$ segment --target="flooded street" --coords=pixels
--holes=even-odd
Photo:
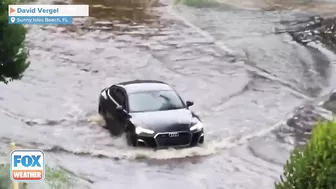
[[[5,128],[0,132],[2,152],[6,152],[8,142],[14,141],[20,146],[45,150],[47,163],[65,169],[76,177],[78,181],[76,188],[125,188],[129,189],[143,187],[210,189],[269,189],[280,176],[283,164],[287,159],[295,141],[290,132],[286,132],[284,123],[291,115],[295,108],[306,102],[317,103],[319,97],[327,94],[336,87],[336,56],[320,44],[314,43],[304,46],[294,41],[290,33],[298,22],[306,23],[313,14],[330,15],[336,6],[336,2],[312,2],[307,5],[301,2],[284,4],[259,0],[220,2],[220,6],[204,8],[194,8],[181,5],[173,6],[174,2],[166,1],[148,3],[140,1],[100,0],[74,0],[74,4],[91,4],[90,18],[75,18],[75,25],[64,27],[34,26],[29,29],[28,38],[31,63],[22,80],[0,85],[0,118]],[[153,79],[165,81],[175,87],[185,100],[192,100],[196,104],[191,108],[199,113],[206,126],[206,141],[204,146],[179,150],[162,150],[156,151],[127,147],[124,137],[114,138],[102,127],[104,123],[97,114],[98,96],[101,89],[114,83],[134,79]],[[45,0],[41,3],[62,3]]]

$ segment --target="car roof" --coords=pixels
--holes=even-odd
[[[153,80],[134,80],[130,81],[123,82],[116,84],[116,85],[121,87],[125,89],[128,94],[140,92],[149,91],[172,90],[172,87],[170,86],[166,83],[161,81]]]

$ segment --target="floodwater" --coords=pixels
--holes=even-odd
[[[77,188],[132,188],[147,187],[199,189],[256,189],[271,188],[282,172],[282,167],[298,137],[302,132],[294,132],[283,123],[294,114],[306,114],[311,118],[326,110],[316,108],[315,104],[336,87],[335,55],[320,44],[314,43],[304,46],[294,41],[287,31],[296,27],[295,23],[309,23],[309,17],[315,14],[330,15],[336,3],[330,2],[291,3],[264,1],[222,1],[219,6],[200,9],[178,5],[173,6],[174,2],[166,1],[77,0],[73,2],[58,1],[53,3],[91,4],[90,18],[76,18],[74,25],[61,27],[41,26],[30,27],[28,36],[31,64],[23,79],[6,85],[0,85],[0,117],[4,128],[0,133],[2,144],[14,141],[21,146],[29,148],[40,148],[46,152],[47,164],[63,168],[77,178]],[[98,93],[101,89],[114,83],[134,79],[157,79],[170,83],[179,91],[185,100],[193,100],[196,104],[191,108],[199,113],[206,126],[206,145],[189,149],[156,151],[128,147],[123,137],[114,138],[102,127],[104,123],[97,114]],[[308,102],[314,105],[308,107],[308,111],[301,109],[295,111],[299,106]],[[305,128],[309,121],[305,119],[299,128]],[[45,0],[35,3],[52,3]],[[7,152],[4,144],[1,151]]]

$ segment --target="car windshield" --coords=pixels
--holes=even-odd
[[[160,111],[178,109],[184,108],[184,104],[180,98],[176,93],[175,91],[171,90],[167,90],[163,91],[148,91],[136,93],[129,94],[129,108],[130,112],[143,112],[156,111]]]

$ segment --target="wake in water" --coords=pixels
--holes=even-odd
[[[91,149],[89,153],[95,156],[103,156],[113,158],[117,157],[127,159],[176,159],[192,157],[205,156],[215,154],[225,149],[232,148],[239,145],[246,144],[250,139],[263,136],[283,124],[283,121],[267,129],[254,133],[248,135],[240,136],[235,136],[229,137],[222,139],[216,139],[215,135],[211,133],[206,133],[205,143],[203,145],[190,148],[178,149],[169,149],[157,150],[141,148],[137,148],[131,147],[121,148],[116,151],[108,150],[110,151],[103,150],[99,150]],[[104,126],[104,121],[99,115],[89,116],[88,120],[91,124],[95,124],[99,126]],[[118,138],[113,139],[115,140],[119,140],[126,137],[122,136]],[[124,141],[126,145],[126,140],[124,140]]]
[[[299,136],[312,132],[311,131],[317,121],[330,120],[332,119],[332,112],[312,102],[310,102],[296,108],[292,112],[288,114],[285,120],[281,121],[266,129],[261,130],[257,132],[240,136],[232,136],[217,140],[215,134],[210,131],[206,133],[205,143],[201,146],[190,148],[175,150],[177,149],[168,149],[155,151],[151,149],[146,149],[132,148],[130,147],[122,149],[118,152],[123,157],[130,159],[170,159],[191,157],[202,156],[206,156],[218,153],[223,150],[232,148],[240,145],[247,144],[251,139],[263,137],[271,133],[275,133],[278,137],[282,136],[283,141],[292,145],[302,142],[302,137]],[[88,119],[91,124],[96,124],[102,127],[104,123],[101,117],[93,115]],[[110,158],[112,153],[106,153],[94,150],[90,152],[94,155],[103,154]],[[322,104],[328,103],[327,98]]]
[[[39,148],[47,152],[66,153],[70,153],[78,155],[93,156],[103,158],[137,160],[154,160],[152,159],[163,160],[189,158],[207,156],[215,154],[227,149],[246,144],[253,138],[261,138],[273,132],[280,138],[293,145],[296,143],[292,138],[293,129],[297,134],[303,126],[311,129],[313,123],[318,119],[309,119],[314,116],[320,118],[330,119],[330,112],[312,105],[305,105],[294,110],[285,120],[281,121],[266,129],[261,130],[257,132],[241,136],[237,135],[224,138],[218,138],[218,132],[211,133],[211,130],[206,130],[205,144],[196,147],[180,149],[168,149],[158,150],[142,148],[128,147],[125,136],[116,137],[110,136],[108,131],[104,129],[105,123],[101,116],[96,114],[81,116],[74,116],[75,120],[45,121],[29,120],[25,122],[28,124],[43,127],[43,125],[49,125],[47,129],[50,131],[50,126],[54,126],[64,133],[62,138],[56,138],[52,140],[44,141],[49,143],[29,143],[32,145],[27,147]],[[64,139],[67,135],[71,138],[68,142]]]
[[[26,120],[26,123],[32,126],[38,126],[41,131],[48,132],[48,140],[33,143],[29,141],[25,142],[21,141],[24,146],[28,148],[38,148],[47,152],[68,153],[79,155],[100,157],[100,158],[123,159],[133,160],[140,159],[156,159],[160,160],[177,159],[195,157],[206,156],[218,153],[224,149],[228,149],[247,142],[250,139],[258,136],[262,136],[272,130],[272,128],[249,135],[241,136],[235,136],[224,138],[217,138],[216,133],[211,133],[211,130],[206,133],[205,144],[200,146],[190,148],[178,149],[166,149],[158,150],[142,148],[128,147],[125,136],[116,137],[110,136],[108,131],[103,128],[105,125],[104,121],[100,115],[90,115],[76,121],[72,120],[52,120]],[[59,133],[55,138],[55,131],[55,130]],[[81,116],[73,116],[77,118]]]

